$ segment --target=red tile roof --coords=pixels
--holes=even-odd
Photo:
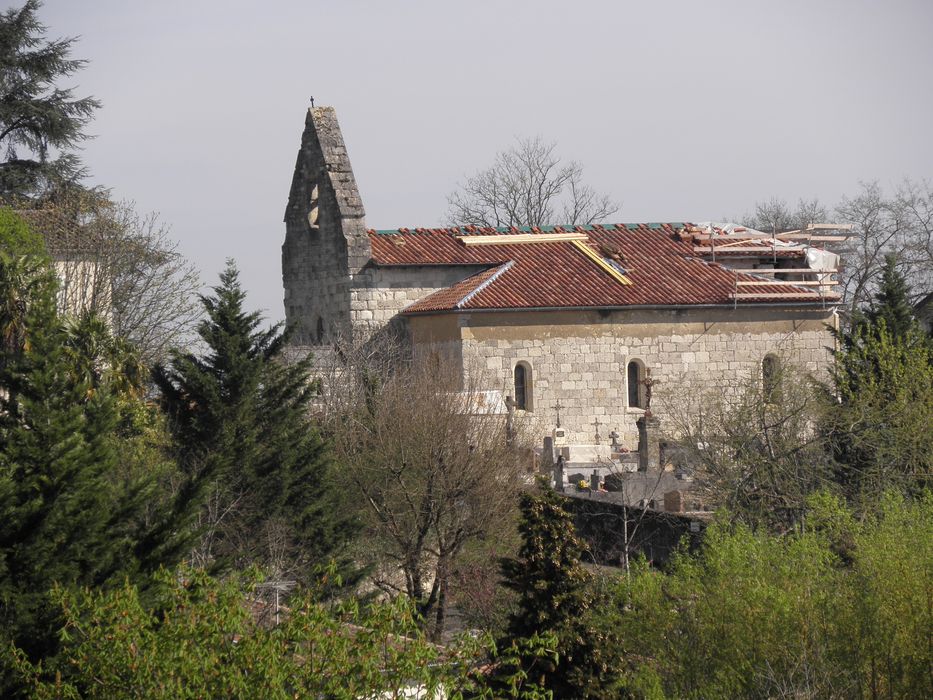
[[[381,266],[446,265],[489,265],[487,269],[423,298],[405,309],[403,313],[422,313],[461,309],[484,310],[583,307],[597,308],[652,305],[734,305],[737,280],[762,281],[760,277],[738,274],[697,255],[692,240],[682,240],[680,232],[685,224],[627,224],[610,226],[562,227],[507,229],[452,228],[387,231],[369,231],[374,264]],[[587,246],[596,253],[610,249],[622,252],[625,276],[632,284],[623,284],[569,241],[466,245],[459,238],[465,236],[498,236],[523,233],[539,234],[575,231],[587,234]],[[738,299],[740,304],[821,302],[820,294],[808,288],[782,285],[753,286],[757,299]],[[769,292],[783,296],[768,299]]]

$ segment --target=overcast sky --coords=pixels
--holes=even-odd
[[[933,178],[933,1],[810,1],[599,2],[415,1],[47,0],[39,14],[53,37],[80,35],[73,55],[91,62],[73,81],[81,97],[90,93],[103,101],[83,156],[95,183],[110,186],[117,197],[135,200],[141,211],[158,211],[207,282],[213,283],[227,256],[237,259],[252,307],[264,309],[269,319],[283,318],[280,251],[285,229],[282,220],[309,97],[336,108],[371,228],[433,226],[443,222],[448,192],[522,135],[556,141],[560,155],[583,164],[588,183],[623,203],[617,221],[702,221],[749,212],[758,199],[815,197],[831,205],[869,179],[891,188],[903,178]]]

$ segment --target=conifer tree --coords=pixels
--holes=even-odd
[[[118,513],[123,511],[107,477],[115,462],[113,445],[108,441],[116,416],[111,396],[104,391],[89,396],[88,383],[76,380],[64,343],[64,332],[55,316],[53,295],[48,293],[28,310],[28,350],[17,353],[4,352],[7,360],[0,371],[0,444],[0,575],[0,626],[32,653],[45,653],[51,644],[51,622],[45,614],[46,596],[55,581],[67,585],[100,585],[126,564],[129,551],[126,540],[110,535]]]
[[[897,269],[895,256],[888,255],[885,260],[881,286],[869,308],[854,319],[849,331],[839,335],[840,346],[832,372],[833,386],[828,388],[823,430],[835,460],[836,477],[848,496],[867,505],[889,488],[915,494],[931,484],[933,441],[929,428],[933,420],[933,347],[913,316],[906,282]]]
[[[882,270],[882,279],[874,301],[867,313],[866,320],[872,326],[877,327],[882,321],[892,336],[903,338],[918,330],[918,324],[914,316],[913,309],[908,296],[909,290],[905,279],[897,268],[897,257],[889,253],[885,258]]]
[[[506,586],[519,594],[518,608],[509,620],[509,632],[511,636],[527,637],[534,633],[558,628],[568,620],[580,616],[589,605],[585,587],[590,578],[579,560],[585,546],[576,536],[572,517],[562,506],[559,495],[547,487],[538,494],[522,494],[520,506],[522,515],[519,530],[522,540],[518,558],[504,560],[501,564]]]
[[[524,647],[520,641],[549,636],[556,638],[556,658],[541,653],[519,654],[515,660],[524,675],[553,692],[554,698],[621,698],[620,644],[617,632],[606,628],[591,611],[595,598],[594,579],[582,565],[580,558],[585,548],[576,535],[572,516],[562,507],[561,497],[548,487],[543,487],[539,494],[522,494],[520,507],[522,515],[519,529],[522,540],[518,558],[505,560],[501,563],[505,586],[519,594],[517,608],[510,618],[506,638],[500,641],[500,648]],[[512,664],[502,664],[498,672],[505,677],[514,676],[517,670]]]
[[[243,310],[244,295],[232,260],[223,272],[213,294],[201,298],[206,314],[197,331],[207,350],[203,354],[175,353],[169,367],[157,367],[154,374],[175,437],[180,465],[187,475],[190,499],[201,503],[202,544],[199,548],[200,563],[232,568],[255,563],[274,569],[276,574],[305,578],[312,567],[333,558],[346,563],[343,547],[356,531],[352,520],[340,512],[329,478],[330,464],[324,443],[310,419],[311,391],[308,360],[288,365],[282,356],[288,336],[277,326],[261,330],[262,316]]]
[[[10,9],[0,14],[0,145],[6,153],[0,168],[0,197],[31,196],[42,193],[49,185],[74,183],[84,175],[80,161],[72,150],[88,137],[83,130],[100,103],[92,97],[76,98],[72,89],[57,86],[56,82],[68,77],[84,66],[85,61],[70,58],[73,38],[49,40],[45,37],[46,27],[38,20],[39,0],[27,0],[22,7]]]
[[[67,325],[56,313],[56,285],[46,259],[36,254],[10,255],[0,250],[0,325],[4,336],[0,348],[0,646],[14,641],[34,659],[53,656],[58,645],[56,624],[48,596],[54,585],[104,587],[129,580],[146,590],[151,573],[163,565],[172,567],[178,563],[187,543],[170,490],[159,480],[171,467],[160,450],[150,448],[134,424],[148,412],[137,393],[138,386],[111,352],[106,361],[90,352],[93,347],[110,347],[115,342],[105,325],[92,318]],[[14,691],[0,662],[0,695],[7,697]],[[100,342],[86,342],[91,334]]]

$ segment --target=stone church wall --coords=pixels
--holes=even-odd
[[[370,267],[354,279],[350,306],[353,322],[360,326],[367,324],[385,326],[404,308],[434,292],[447,287],[489,267],[487,266],[459,266],[448,266]]]
[[[701,382],[707,387],[721,386],[724,393],[760,374],[761,360],[770,353],[788,364],[818,375],[830,365],[833,339],[826,326],[834,321],[831,312],[820,310],[810,312],[761,309],[640,310],[600,312],[569,312],[481,313],[454,315],[439,325],[437,315],[411,318],[412,340],[422,354],[443,346],[444,338],[461,338],[463,372],[482,377],[485,385],[513,394],[513,371],[517,362],[525,362],[531,373],[531,410],[526,416],[538,434],[547,434],[555,425],[557,401],[561,406],[561,422],[571,443],[593,444],[597,430],[606,445],[609,432],[616,429],[626,446],[633,449],[637,443],[636,419],[645,411],[627,407],[626,366],[631,359],[641,361],[658,383],[653,391],[652,410],[664,423],[668,409],[664,397]]]

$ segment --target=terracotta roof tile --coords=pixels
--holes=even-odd
[[[374,264],[381,266],[446,265],[490,265],[487,269],[422,299],[403,311],[413,313],[470,309],[476,310],[659,305],[718,305],[735,303],[736,280],[758,281],[762,278],[736,273],[697,255],[689,238],[683,241],[679,233],[685,224],[619,224],[610,226],[554,227],[511,229],[451,228],[369,232]],[[611,251],[622,254],[618,263],[630,284],[625,284],[582,252],[571,241],[491,244],[467,246],[459,238],[465,236],[502,236],[520,234],[546,234],[577,231],[586,233],[590,249],[604,257]],[[821,296],[810,288],[781,285],[754,286],[754,294],[781,293],[780,303],[821,302]],[[765,297],[739,300],[740,304],[773,303],[779,299]]]

